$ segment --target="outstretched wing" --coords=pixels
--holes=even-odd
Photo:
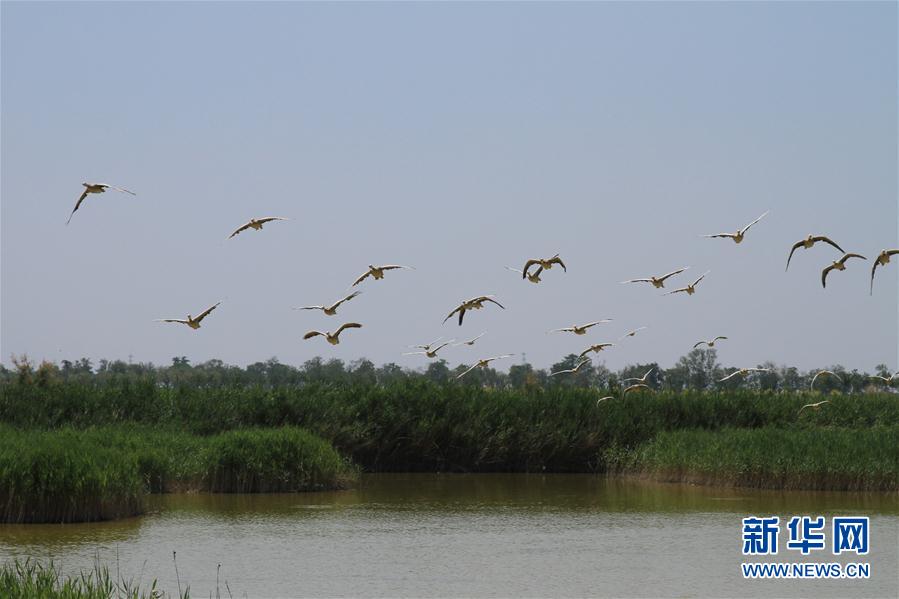
[[[768,211],[764,213],[759,217],[747,225],[740,231],[744,235],[753,225],[757,223],[765,217],[770,212]]]
[[[825,236],[817,236],[812,239],[816,242],[823,242],[829,244],[837,249],[841,252],[845,252],[839,245],[829,238]]]
[[[567,272],[567,267],[557,253],[556,255],[551,258],[548,262],[552,264],[559,264],[563,269],[563,271]]]
[[[675,294],[681,292],[686,292],[687,290],[687,288],[679,288],[668,292],[663,295],[666,295]]]
[[[460,374],[456,377],[456,380],[461,379],[461,378],[469,373],[476,368],[477,368],[477,364],[475,364]]]
[[[236,229],[229,237],[229,239],[232,238],[243,231],[247,229],[251,226],[250,222],[247,222]]]
[[[706,341],[700,341],[696,343],[695,343],[693,347],[693,349],[695,349],[701,345],[704,344],[708,345],[708,342]]]
[[[463,311],[464,313],[464,308],[463,306],[459,306],[449,313],[442,323],[446,324],[444,323],[452,317],[452,316],[458,312]],[[460,316],[460,325],[461,323],[461,314]]]
[[[726,340],[729,338],[726,336],[717,336],[712,340],[715,341],[722,340]]]
[[[135,193],[124,188],[108,185],[106,186],[117,191],[130,194],[132,195],[136,195]]]
[[[362,328],[362,324],[352,322],[342,324],[335,332],[334,335],[337,336],[344,330],[350,328]]]
[[[292,309],[296,310],[324,310],[326,306],[305,306],[301,307],[296,307]]]
[[[637,278],[639,279],[634,279],[620,282],[623,284],[625,283],[642,282],[652,282],[652,278]]]
[[[526,261],[526,262],[523,268],[520,272],[522,273],[522,278],[525,278],[530,267],[535,264],[539,264],[541,260],[535,259],[530,259]]]
[[[413,268],[409,266],[397,265],[385,265],[378,267],[382,270],[404,269],[413,269]]]
[[[362,293],[362,291],[356,291],[339,300],[329,307],[330,310],[334,310],[339,307],[343,303],[349,301],[356,297]]]
[[[869,294],[873,296],[873,285],[875,274],[880,262],[879,260],[875,260],[872,265],[870,285],[870,290]]]
[[[273,221],[284,220],[289,220],[288,218],[284,217],[264,217],[260,218],[257,218],[256,221],[261,224],[262,224]]]
[[[735,234],[731,233],[722,233],[720,234],[716,234],[702,235],[702,237],[709,238],[735,238],[736,236]]]
[[[188,324],[188,321],[184,319],[155,319],[156,322],[177,323]]]
[[[864,260],[868,260],[865,256],[855,253],[846,253],[840,260],[840,262],[844,263],[849,260],[847,259],[854,258],[859,258]]]
[[[789,265],[793,254],[798,249],[804,245],[804,239],[795,243],[792,247],[787,260],[785,271],[788,270]]]
[[[516,273],[524,275],[524,272],[521,270],[510,266],[506,266],[505,268]],[[524,277],[525,276],[521,277],[524,278]]]
[[[822,286],[822,287],[826,288],[826,279],[827,275],[836,267],[834,265],[830,265],[823,269],[821,278]]]
[[[357,285],[363,281],[371,274],[371,270],[368,270],[357,278],[352,285],[352,286],[356,286]]]
[[[723,378],[718,381],[719,382],[723,382],[728,380],[736,376],[741,374],[742,370],[737,370]]]
[[[671,272],[666,274],[659,278],[660,281],[664,281],[668,278],[675,275],[685,271],[685,270],[689,269],[689,266]]]
[[[218,302],[208,308],[195,318],[194,320],[199,323],[201,321],[216,308],[222,302]]]
[[[488,301],[493,303],[500,307],[500,308],[505,309],[504,306],[494,299],[488,296],[481,296],[483,297],[477,299],[480,301]]]
[[[71,219],[74,214],[79,208],[82,203],[88,194],[87,187],[81,195],[77,201],[75,206],[65,224],[68,225]]]
[[[703,280],[706,275],[710,273],[710,271],[707,271],[704,273],[692,283],[692,286],[696,286],[701,280]]]
[[[303,337],[304,341],[312,338],[316,336],[325,336],[325,333],[318,331],[313,330],[306,333]]]

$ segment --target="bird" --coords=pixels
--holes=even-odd
[[[759,217],[741,229],[734,233],[724,233],[707,235],[703,235],[703,237],[710,238],[730,238],[737,244],[741,243],[746,233],[749,229],[751,227],[767,215],[769,212],[768,210]]]
[[[643,384],[647,383],[649,375],[654,371],[654,366],[642,376],[644,377],[636,378],[637,377],[623,379],[624,382],[633,381],[638,381]]]
[[[242,225],[232,232],[229,239],[250,228],[257,230],[261,230],[264,224],[273,221],[290,220],[285,217],[262,217],[260,218],[252,218],[246,223]]]
[[[302,339],[307,340],[317,336],[324,336],[329,343],[333,345],[339,344],[339,336],[343,330],[351,328],[362,328],[361,324],[353,322],[342,324],[335,332],[323,332],[315,330],[307,332]]]
[[[103,183],[86,183],[82,183],[84,190],[77,201],[65,224],[68,225],[74,213],[78,210],[88,194],[95,194],[104,193],[108,189],[112,189],[121,192],[136,195],[135,193],[126,189]]]
[[[219,306],[221,302],[218,302],[205,310],[196,317],[194,317],[190,314],[188,314],[186,319],[156,319],[157,322],[180,323],[188,325],[191,329],[199,329],[201,326],[201,321],[214,310]]]
[[[624,339],[627,337],[633,337],[637,334],[636,333],[647,328],[646,326],[642,326],[635,329],[631,330],[627,332],[618,339],[619,341]]]
[[[646,278],[640,278],[620,282],[623,283],[647,282],[652,284],[656,288],[663,288],[665,280],[690,268],[691,267],[687,266],[657,277],[653,276]]]
[[[397,269],[412,269],[412,267],[399,265],[385,265],[381,266],[369,265],[369,269],[355,280],[352,286],[356,286],[369,276],[372,276],[374,280],[380,280],[384,278],[385,271]]]
[[[322,310],[325,315],[331,316],[336,315],[338,307],[343,303],[351,300],[361,294],[361,291],[357,291],[350,294],[328,306],[321,305],[297,307],[292,309],[299,310]]]
[[[443,322],[444,323],[456,313],[458,312],[459,316],[459,325],[461,326],[465,312],[473,309],[478,310],[484,307],[484,302],[491,302],[503,309],[505,309],[503,305],[496,301],[492,295],[486,295],[477,297],[464,301],[450,313],[448,315]]]
[[[574,367],[569,369],[561,370],[556,372],[552,372],[549,376],[553,376],[561,374],[573,373],[577,373],[580,369],[582,367],[586,364],[590,362],[589,358],[580,362]]]
[[[532,283],[537,284],[541,282],[540,274],[544,271],[542,266],[532,273],[527,273],[526,271],[522,271],[513,267],[506,266],[506,270],[507,269],[512,271],[523,275],[523,278],[525,278]]]
[[[893,380],[896,378],[899,373],[895,373],[889,377],[877,375],[870,375],[870,378],[875,379],[882,381],[885,385],[891,385]]]
[[[610,347],[615,345],[612,343],[600,343],[592,345],[580,353],[578,357],[583,357],[587,354],[591,352],[591,351],[597,353],[604,350],[606,347]]]
[[[693,348],[695,349],[701,345],[706,344],[709,348],[713,348],[716,342],[720,340],[726,340],[729,338],[725,336],[717,336],[713,339],[700,341],[694,344]]]
[[[408,346],[410,348],[426,350],[430,350],[432,346],[439,342],[443,337],[442,336],[429,343],[425,344],[412,345]]]
[[[580,326],[576,325],[569,327],[555,329],[548,332],[572,332],[577,335],[582,335],[586,334],[588,329],[598,324],[607,323],[613,321],[610,319],[601,319],[603,320],[591,322]]]
[[[478,362],[457,376],[456,379],[460,379],[467,374],[473,370],[477,368],[485,368],[490,362],[501,359],[511,357],[515,354],[506,354],[499,356],[488,358],[478,360]]]
[[[634,391],[639,389],[643,389],[652,390],[649,386],[643,383],[639,383],[637,384],[631,385],[625,388],[622,392],[622,399],[629,391]]]
[[[835,373],[831,371],[827,370],[821,370],[816,373],[813,377],[810,383],[810,390],[813,389],[814,384],[818,377],[822,375],[826,375],[834,377],[842,383],[843,382],[841,377]]]
[[[711,271],[706,271],[697,279],[693,282],[689,284],[685,287],[680,288],[667,292],[665,295],[675,294],[681,292],[685,292],[689,295],[695,294],[695,286]]]
[[[522,278],[525,278],[531,266],[538,264],[540,265],[541,269],[550,270],[554,264],[559,264],[566,273],[568,268],[566,266],[559,256],[559,254],[555,254],[554,256],[544,259],[531,259],[527,260],[522,270]]]
[[[785,271],[788,269],[791,259],[795,251],[801,247],[805,249],[810,249],[815,243],[822,242],[829,244],[840,251],[845,253],[843,249],[835,242],[826,236],[821,235],[817,236],[810,234],[806,238],[795,243],[791,248],[786,265]]]
[[[446,346],[451,344],[453,340],[443,343],[438,346],[432,348],[430,345],[422,351],[414,352],[407,352],[402,355],[425,355],[429,358],[435,358],[439,350]]]
[[[753,372],[770,372],[772,369],[764,368],[739,368],[739,369],[726,376],[717,382],[723,382],[728,380],[736,376],[740,376],[744,378]]]
[[[876,270],[879,265],[883,265],[884,266],[889,263],[893,255],[899,254],[899,249],[891,249],[889,250],[882,250],[874,262],[871,273],[870,293],[873,294],[873,283]]]
[[[830,403],[830,400],[824,400],[819,402],[806,404],[801,407],[797,414],[801,413],[805,408],[809,408],[817,410],[824,404]]]
[[[596,402],[596,406],[598,406],[601,402],[609,400],[614,399],[614,396],[606,396],[599,398]]]
[[[845,253],[841,259],[836,261],[832,261],[831,265],[823,269],[821,281],[822,281],[822,287],[826,287],[826,279],[831,270],[839,270],[841,271],[846,269],[845,262],[851,258],[859,258],[864,260],[868,259],[866,257],[855,253]]]
[[[474,345],[476,341],[486,334],[486,330],[485,332],[469,340],[465,341],[455,344],[453,345],[456,346],[467,345],[472,346]]]

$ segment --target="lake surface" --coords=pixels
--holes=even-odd
[[[53,558],[68,574],[91,568],[96,557],[127,578],[156,579],[164,591],[178,591],[172,554],[175,550],[182,586],[190,585],[194,597],[215,594],[217,564],[221,564],[221,594],[226,597],[225,579],[235,596],[614,596],[637,597],[899,597],[899,495],[738,490],[605,478],[588,475],[478,475],[364,474],[358,489],[340,492],[266,495],[172,495],[151,497],[149,514],[124,521],[69,525],[0,525],[0,562],[25,557]],[[782,523],[780,554],[769,561],[870,562],[870,580],[744,581],[740,569],[742,557],[741,519],[748,515],[778,515]],[[786,522],[792,515],[826,515],[828,544],[831,515],[866,515],[871,517],[871,554],[863,557],[832,556],[829,547],[804,558],[798,551],[786,550]]]

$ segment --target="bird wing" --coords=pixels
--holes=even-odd
[[[344,330],[350,328],[362,328],[361,324],[355,322],[343,323],[335,332],[334,335],[337,336]]]
[[[620,282],[623,284],[627,283],[640,282],[652,282],[652,278],[637,278],[639,279],[634,279]]]
[[[261,224],[262,224],[273,221],[284,220],[289,220],[288,218],[284,217],[264,217],[260,218],[257,218],[256,221]]]
[[[711,271],[707,271],[704,273],[692,283],[692,286],[696,286],[701,280],[703,280],[706,275]]]
[[[333,310],[340,306],[342,303],[347,302],[351,300],[356,297],[362,293],[362,291],[356,291],[339,300],[329,307],[330,310]]]
[[[477,364],[475,364],[460,374],[456,377],[456,380],[461,379],[461,378],[469,373],[476,368],[477,368]]]
[[[687,290],[687,288],[679,288],[668,292],[663,295],[666,295],[675,294],[679,292],[686,292]]]
[[[695,343],[693,347],[693,349],[695,349],[699,346],[703,344],[709,345],[707,341],[700,341],[696,343]]]
[[[855,258],[859,258],[864,260],[868,260],[865,256],[855,253],[846,253],[840,260],[841,263],[845,263],[849,259],[854,257]]]
[[[593,346],[590,346],[579,354],[579,357],[583,357],[590,352],[593,351]]]
[[[312,310],[316,309],[323,310],[325,309],[325,306],[304,306],[302,307],[296,307],[292,309],[297,310]]]
[[[445,322],[451,318],[455,313],[461,311],[459,310],[463,310],[463,306],[460,305],[460,306],[456,308],[448,314],[444,321],[443,322],[445,325]]]
[[[717,336],[712,340],[715,341],[722,340],[726,340],[729,338],[726,336]]]
[[[679,269],[666,274],[661,277],[659,277],[659,280],[663,281],[670,277],[685,271],[685,270],[689,269],[689,267],[686,267]]]
[[[391,264],[392,265],[386,265],[378,267],[382,270],[404,269],[413,269],[412,267],[408,266],[399,265],[395,265]]]
[[[576,369],[565,369],[567,370],[563,370],[551,373],[549,376],[553,376],[566,373],[571,373],[575,372]]]
[[[401,355],[407,356],[410,355],[426,355],[427,352],[423,351],[418,351],[416,352],[406,352]]]
[[[766,212],[756,219],[744,227],[740,232],[744,234],[748,229],[761,220],[770,212],[766,210]]]
[[[430,351],[433,353],[435,353],[444,347],[450,344],[453,341],[449,341],[443,343]]]
[[[789,264],[791,260],[792,256],[796,250],[803,246],[805,240],[800,240],[793,245],[789,254],[788,259],[786,265],[785,271],[788,270]]]
[[[832,240],[826,236],[817,236],[813,238],[813,241],[818,242],[823,242],[829,244],[837,249],[841,252],[845,252],[839,245]]]
[[[74,214],[79,208],[82,203],[89,193],[85,187],[85,189],[77,201],[75,206],[65,224],[68,225],[71,219]]]
[[[183,319],[155,319],[156,322],[179,323],[186,324],[189,322],[187,320]]]
[[[493,297],[488,296],[484,296],[480,298],[479,299],[478,297],[479,301],[488,301],[493,303],[500,307],[500,308],[505,309],[504,306],[494,299],[491,298]]]
[[[199,323],[203,319],[214,310],[215,310],[221,302],[218,302],[208,308],[196,317],[194,320]]]
[[[105,187],[114,189],[115,190],[120,192],[127,193],[132,195],[136,195],[135,193],[131,191],[124,188],[110,185],[106,184]]]
[[[572,332],[576,329],[573,327],[566,327],[564,328],[554,329],[548,332]]]
[[[318,331],[313,330],[306,333],[303,337],[304,341],[312,338],[316,336],[325,336],[325,333]]]
[[[830,265],[823,269],[821,277],[822,287],[826,288],[826,280],[827,276],[835,267],[834,265]]]
[[[737,370],[723,378],[719,380],[719,382],[723,382],[740,374],[742,372],[739,370]]]
[[[526,261],[526,262],[523,268],[520,272],[522,273],[522,278],[525,278],[529,268],[535,264],[539,264],[541,260],[535,259],[530,259]]]
[[[732,238],[736,237],[736,235],[732,233],[722,233],[720,234],[716,234],[702,235],[702,237],[711,238]]]
[[[371,274],[371,273],[370,269],[357,278],[351,286],[355,286],[362,282],[366,278]]]
[[[641,380],[645,380],[654,369],[655,368],[650,368],[643,376]]]
[[[232,238],[241,232],[247,229],[251,226],[250,222],[247,222],[236,229],[229,237],[229,239]]]
[[[870,289],[869,295],[873,295],[873,284],[876,270],[880,264],[880,261],[876,259],[873,263],[871,272]]]
[[[521,270],[510,266],[506,266],[505,268],[516,273],[524,275],[524,272]],[[525,276],[521,277],[524,278],[524,277]]]
[[[642,388],[649,388],[648,385],[642,384],[636,384],[628,387],[624,389],[622,395],[626,395],[630,391]]]
[[[555,263],[560,265],[563,269],[563,271],[567,272],[567,267],[557,253],[556,255],[551,258],[548,262],[551,263]]]
[[[606,320],[602,320],[604,321],[596,321],[585,324],[580,326],[581,329],[587,329],[599,324],[602,322],[609,322]]]

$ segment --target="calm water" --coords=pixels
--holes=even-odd
[[[29,556],[55,559],[68,573],[90,567],[97,555],[115,571],[117,554],[119,571],[128,578],[158,579],[161,589],[177,590],[171,553],[176,550],[182,586],[189,583],[195,596],[207,596],[216,589],[216,565],[221,563],[222,595],[226,579],[235,596],[611,596],[666,597],[898,597],[899,590],[899,500],[898,495],[751,491],[603,479],[588,475],[365,475],[358,490],[330,493],[281,495],[178,495],[153,497],[151,512],[143,517],[110,523],[67,525],[0,526],[0,560]],[[752,514],[779,515],[782,521],[793,515],[828,515],[850,515],[871,516],[871,579],[864,581],[745,581],[740,573],[741,517]],[[823,551],[804,560],[798,552],[786,550],[783,531],[779,561],[849,561]]]

